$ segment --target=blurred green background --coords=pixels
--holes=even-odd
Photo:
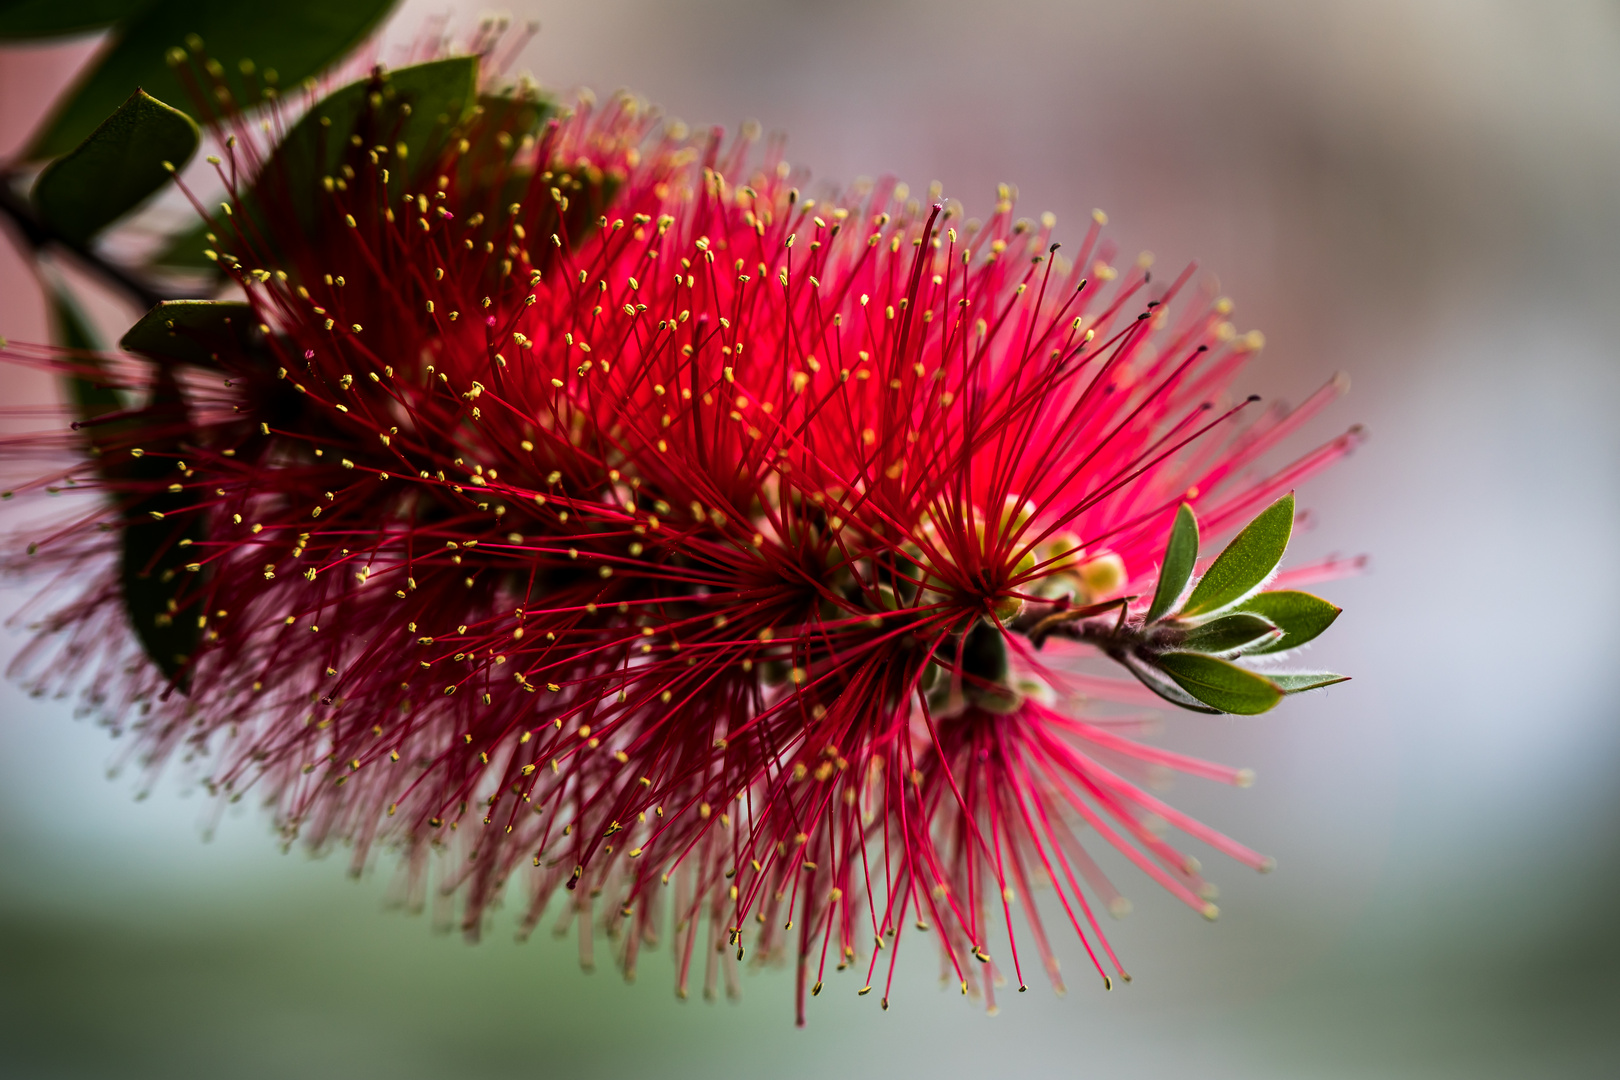
[[[1279,860],[1268,878],[1203,858],[1223,890],[1221,921],[1208,925],[1125,870],[1116,875],[1137,911],[1109,929],[1136,982],[1107,995],[1088,978],[1078,946],[1061,945],[1071,993],[1060,999],[1038,982],[990,1019],[939,984],[933,958],[914,951],[886,1014],[847,977],[814,1001],[808,1030],[793,1029],[788,971],[752,973],[739,1003],[675,1002],[667,950],[645,959],[638,984],[579,970],[572,940],[514,943],[508,916],[477,947],[386,907],[389,865],[349,881],[345,858],[282,854],[262,814],[244,802],[221,820],[180,769],[145,785],[133,769],[107,778],[123,748],[61,703],[0,689],[0,1077],[421,1077],[773,1075],[1385,1077],[1610,1076],[1620,1073],[1620,719],[1611,688],[1620,624],[1620,7],[1610,2],[1178,2],[604,0],[513,5],[544,26],[516,63],[550,86],[632,87],[693,124],[757,119],[789,134],[789,157],[828,181],[892,171],[919,189],[933,179],[980,211],[1002,179],[1018,183],[1024,213],[1051,209],[1076,238],[1092,206],[1104,207],[1126,252],[1152,247],[1166,267],[1197,258],[1238,302],[1239,329],[1263,328],[1270,344],[1241,387],[1296,400],[1342,368],[1356,385],[1316,434],[1364,421],[1373,435],[1365,450],[1300,492],[1311,523],[1295,554],[1372,553],[1367,575],[1322,589],[1348,612],[1312,657],[1357,679],[1257,719],[1169,718],[1162,744],[1258,769],[1260,783],[1244,792],[1184,780],[1172,799]],[[0,51],[0,155],[9,154],[92,49],[95,40]],[[46,336],[37,287],[14,252],[0,244],[0,334],[28,341]],[[478,8],[413,1],[390,24],[381,55],[398,56],[443,12],[470,29]],[[96,312],[113,329],[135,314],[102,297]],[[13,401],[43,388],[8,374]],[[16,625],[0,641],[7,656],[26,638]]]

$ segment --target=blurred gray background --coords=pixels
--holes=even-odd
[[[1620,5],[1409,0],[1175,2],[598,0],[512,5],[544,26],[519,63],[548,86],[631,87],[694,125],[757,120],[789,135],[789,158],[831,182],[892,171],[920,191],[931,179],[981,213],[1001,180],[1017,184],[1023,213],[1056,212],[1060,237],[1079,239],[1092,206],[1104,208],[1127,255],[1150,248],[1167,269],[1196,258],[1236,300],[1239,329],[1262,328],[1269,345],[1241,388],[1297,400],[1342,368],[1356,383],[1315,434],[1366,422],[1373,437],[1358,454],[1300,492],[1313,524],[1295,554],[1371,553],[1367,575],[1321,588],[1347,612],[1312,657],[1357,679],[1255,719],[1169,718],[1161,742],[1259,771],[1247,792],[1184,780],[1170,797],[1279,860],[1269,878],[1205,857],[1223,892],[1221,921],[1208,925],[1128,872],[1118,876],[1137,911],[1109,929],[1136,982],[1106,995],[1086,977],[1078,946],[1062,945],[1072,991],[1060,999],[1038,982],[990,1019],[938,984],[932,958],[914,951],[887,1014],[846,979],[815,1000],[808,1030],[793,1029],[788,971],[754,973],[740,1003],[675,1002],[667,951],[644,961],[638,984],[577,970],[572,942],[513,943],[507,921],[476,948],[384,907],[388,868],[350,882],[342,859],[283,855],[259,811],[239,806],[204,843],[209,803],[170,775],[136,802],[138,777],[107,778],[121,748],[69,708],[0,688],[0,1076],[467,1077],[834,1076],[1596,1077],[1620,1074],[1620,718],[1611,690],[1620,636]],[[8,153],[93,42],[0,52],[0,154]],[[0,253],[0,334],[42,339],[38,292],[11,251]],[[480,11],[440,2],[408,3],[389,32],[399,42],[446,9],[464,26]]]

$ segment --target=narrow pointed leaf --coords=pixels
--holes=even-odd
[[[1285,693],[1292,694],[1320,688],[1347,681],[1350,677],[1328,672],[1302,672],[1298,673],[1271,673],[1267,676],[1283,689]]]
[[[1259,646],[1260,650],[1279,634],[1277,625],[1264,617],[1249,613],[1235,613],[1211,620],[1187,631],[1176,648],[1188,651],[1223,654]]]
[[[193,156],[200,139],[199,127],[188,115],[137,89],[72,152],[52,163],[41,173],[31,197],[42,220],[67,240],[80,244],[136,207],[164,186],[172,175],[169,165],[179,169]]]
[[[1342,609],[1316,596],[1298,591],[1280,590],[1256,594],[1238,606],[1240,611],[1255,613],[1270,620],[1283,630],[1283,636],[1274,642],[1250,651],[1250,655],[1261,655],[1289,650],[1309,642],[1326,630],[1336,620]]]
[[[1154,622],[1169,613],[1186,588],[1194,569],[1200,544],[1198,527],[1195,514],[1185,502],[1179,507],[1165,551],[1158,582],[1151,605],[1145,617],[1148,623]]]
[[[1209,614],[1235,603],[1262,585],[1279,564],[1290,538],[1295,508],[1294,495],[1290,492],[1265,509],[1234,538],[1199,581],[1181,612],[1184,617]]]
[[[257,334],[252,306],[244,302],[179,300],[160,303],[139,320],[121,339],[120,346],[127,351],[138,353],[156,360],[206,367],[218,367],[220,354],[242,355],[252,350]]]
[[[191,100],[181,74],[167,62],[170,50],[185,45],[190,34],[202,40],[203,53],[187,58],[187,66],[199,66],[205,57],[220,62],[219,80],[229,92],[223,99],[210,91],[209,108],[227,114],[263,103],[266,87],[295,88],[307,77],[315,76],[362,41],[393,5],[393,0],[279,0],[275,3],[228,3],[217,0],[157,0],[118,24],[107,47],[34,138],[24,156],[33,161],[67,154],[138,86],[161,99],[182,104]]]
[[[1207,714],[1218,714],[1221,710],[1209,707],[1183,690],[1159,671],[1129,654],[1121,654],[1117,659],[1145,686],[1163,699],[1184,709]]]
[[[1225,660],[1197,653],[1185,652],[1166,652],[1155,657],[1155,662],[1180,688],[1199,701],[1222,712],[1244,715],[1263,713],[1276,705],[1285,694],[1283,688],[1270,679]]]

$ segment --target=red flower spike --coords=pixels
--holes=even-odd
[[[1271,475],[1253,471],[1261,457],[1344,388],[1336,384],[1290,414],[1223,397],[1258,339],[1233,334],[1226,302],[1191,296],[1191,270],[1163,286],[1144,263],[1117,273],[1097,217],[1070,263],[1059,258],[1052,222],[1017,219],[1007,190],[982,225],[894,184],[806,200],[774,151],[654,129],[642,107],[623,98],[568,113],[528,140],[501,129],[506,111],[471,118],[403,191],[383,174],[406,167],[381,138],[354,141],[321,191],[288,187],[243,140],[222,176],[264,175],[211,220],[221,265],[245,293],[258,334],[213,340],[209,364],[124,380],[137,395],[166,380],[183,389],[184,415],[122,412],[95,421],[101,503],[39,546],[58,595],[96,571],[25,656],[40,686],[85,682],[96,706],[129,726],[155,768],[178,752],[211,757],[210,788],[232,798],[257,785],[290,838],[353,844],[356,870],[378,840],[400,849],[418,903],[432,865],[463,898],[462,927],[473,935],[504,888],[524,893],[526,932],[556,897],[591,963],[593,925],[605,925],[628,976],[668,907],[679,994],[699,975],[711,996],[747,955],[797,957],[800,1015],[834,968],[856,967],[885,1004],[905,928],[928,928],[960,984],[994,1002],[992,974],[1028,978],[1012,908],[1022,903],[1037,954],[1059,986],[1046,921],[1066,920],[1105,977],[1124,975],[1095,918],[1125,905],[1076,838],[1083,823],[1193,909],[1213,915],[1196,864],[1147,827],[1152,815],[1256,869],[1268,861],[1147,795],[1136,781],[1158,767],[1242,785],[1247,774],[1154,749],[1132,738],[1137,720],[1078,710],[1086,700],[1157,701],[1137,684],[1069,669],[1090,650],[1117,657],[1161,693],[1206,701],[1175,681],[1194,623],[1142,624],[1159,557],[1183,501],[1217,532],[1235,526],[1353,446],[1355,432]],[[192,652],[149,663],[124,628],[116,550],[135,525],[130,509],[176,493],[153,553],[167,604],[131,616],[199,627]],[[1284,683],[1230,661],[1233,692],[1284,693]],[[15,350],[12,357],[82,371],[89,359]],[[1030,882],[1051,882],[1057,906],[1038,914]],[[42,435],[13,450],[78,446]]]

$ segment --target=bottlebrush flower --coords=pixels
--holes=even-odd
[[[127,724],[153,769],[179,755],[211,762],[206,784],[223,798],[262,793],[289,839],[353,845],[356,871],[379,841],[402,851],[413,893],[459,890],[470,935],[506,889],[525,899],[524,931],[556,900],[589,965],[600,925],[629,976],[642,948],[667,935],[682,996],[698,974],[711,995],[748,954],[795,958],[800,1014],[833,968],[856,968],[860,993],[889,984],[901,937],[927,929],[966,993],[1003,973],[1026,985],[1015,906],[1057,981],[1034,886],[1041,881],[1102,971],[1122,975],[1095,917],[1123,904],[1077,838],[1084,825],[1197,910],[1213,916],[1196,863],[1147,828],[1152,815],[1254,868],[1267,861],[1147,795],[1138,782],[1154,767],[1242,785],[1247,774],[1149,747],[1098,702],[1141,703],[1143,687],[1077,667],[1084,655],[1112,656],[1161,697],[1204,711],[1254,712],[1331,677],[1256,673],[1231,659],[1292,648],[1325,629],[1338,609],[1293,590],[1324,567],[1273,579],[1293,518],[1292,487],[1352,448],[1354,431],[1272,473],[1258,464],[1343,388],[1330,386],[1290,413],[1226,398],[1259,339],[1231,331],[1228,302],[1193,294],[1191,271],[1161,283],[1144,262],[1116,272],[1098,213],[1067,262],[1043,221],[1018,219],[1006,188],[983,223],[892,182],[806,199],[775,150],[664,126],[625,96],[544,120],[540,103],[487,96],[472,110],[472,61],[443,61],[362,82],[317,105],[267,156],[244,136],[220,165],[231,198],[206,214],[218,263],[246,297],[234,305],[163,304],[123,340],[141,364],[12,348],[75,377],[83,423],[51,445],[80,452],[63,473],[98,500],[37,546],[61,605],[23,660],[41,688],[83,683],[96,707]],[[1251,523],[1190,592],[1199,546],[1194,509],[1212,533]],[[120,406],[106,385],[146,402]]]

